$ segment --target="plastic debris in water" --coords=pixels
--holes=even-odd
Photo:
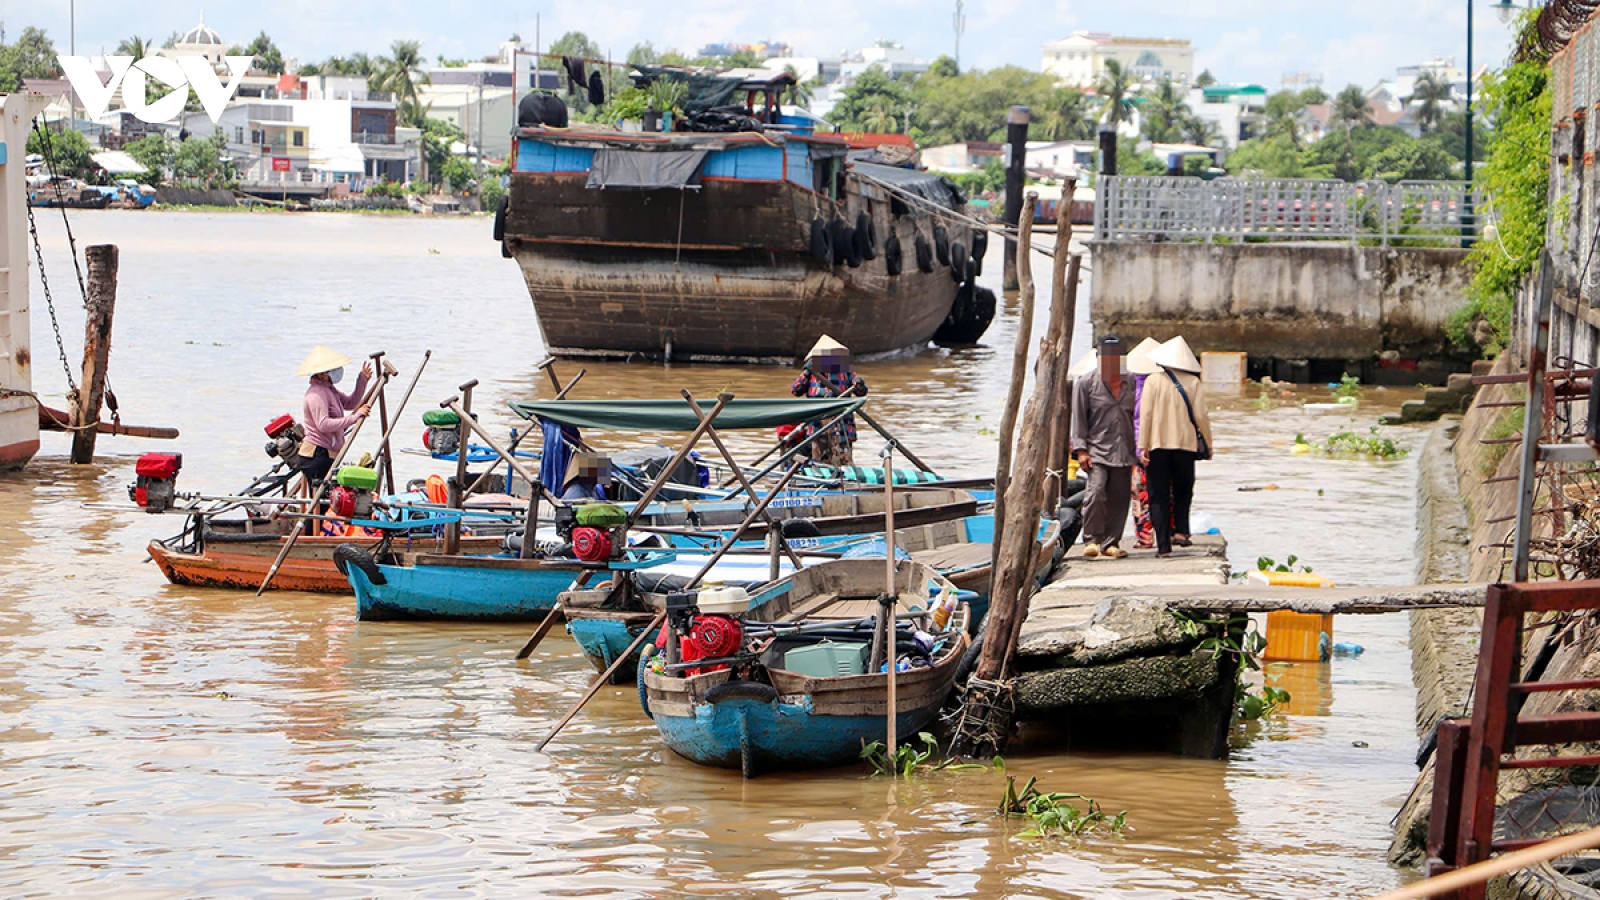
[[[1341,641],[1334,644],[1332,649],[1335,656],[1357,657],[1364,653],[1364,646],[1351,642],[1345,642]]]

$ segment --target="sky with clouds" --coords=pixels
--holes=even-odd
[[[590,0],[583,2],[543,3],[472,0],[389,0],[355,3],[332,0],[272,0],[205,4],[188,0],[75,0],[77,44],[81,55],[110,49],[132,33],[160,43],[171,31],[190,28],[201,16],[228,41],[243,43],[264,28],[286,54],[305,61],[357,51],[380,53],[395,39],[422,39],[425,55],[472,58],[489,53],[514,32],[531,42],[538,15],[545,44],[567,30],[582,30],[619,59],[637,42],[689,51],[711,42],[787,41],[800,55],[833,56],[883,38],[901,42],[917,56],[930,59],[954,51],[953,0],[807,0],[801,4],[752,3],[747,0]],[[1192,40],[1198,63],[1224,81],[1254,82],[1276,88],[1288,73],[1317,73],[1333,89],[1352,82],[1369,85],[1393,73],[1395,66],[1451,55],[1464,64],[1469,0],[1122,0],[1116,4],[1083,0],[966,0],[961,54],[963,67],[1040,66],[1041,42],[1081,30]],[[0,0],[0,18],[10,39],[28,24],[45,28],[65,53],[74,0]],[[1509,51],[1509,36],[1489,0],[1476,0],[1474,65],[1501,66]]]

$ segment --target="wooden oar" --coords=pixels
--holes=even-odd
[[[326,495],[334,475],[342,463],[368,417],[362,417],[354,425],[339,452],[330,465],[328,473],[307,507],[308,511],[315,511]],[[258,598],[268,587],[297,541],[302,529],[297,528],[291,532],[255,594]],[[376,383],[361,405],[368,405],[389,378],[387,372],[380,372]]]
[[[550,631],[557,620],[563,617],[559,601],[541,621],[535,632],[516,655],[514,659],[519,660],[527,659]],[[525,534],[524,541],[528,540]]]
[[[666,618],[666,613],[662,612],[594,682],[580,700],[535,747],[536,751],[541,751],[595,695],[626,659],[630,657],[646,638],[659,631]],[[683,590],[692,590],[734,544],[743,530],[763,512],[767,506],[783,489],[802,464],[796,462],[785,474],[772,491],[763,498],[740,526],[731,533],[718,550],[689,582]],[[713,412],[720,410],[721,403]]]
[[[896,629],[891,607],[880,607],[881,626],[884,630],[887,667],[887,750],[889,759],[894,760],[897,747],[897,662]],[[882,452],[885,474],[886,595],[897,605],[894,515],[894,479],[892,475],[893,443],[889,443]]]
[[[396,494],[391,448],[385,440],[379,446],[376,457],[376,466],[380,477],[385,483],[388,495]],[[377,394],[380,428],[382,433],[387,434],[390,428],[386,398],[386,392],[381,386]],[[391,377],[398,372],[384,359],[385,351],[379,351],[368,356],[374,363],[375,371],[383,372]]]
[[[639,647],[643,642],[659,632],[666,618],[666,613],[662,612],[656,617],[590,686],[588,690],[580,700],[535,747],[536,752],[542,751],[547,744],[556,737],[559,733],[610,679],[615,672]]]

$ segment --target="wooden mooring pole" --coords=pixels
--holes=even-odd
[[[1004,217],[1006,224],[1014,228],[1018,226],[1022,207],[1025,181],[1026,146],[1031,115],[1030,108],[1023,106],[1012,106],[1008,111],[1006,119],[1007,152],[1008,156],[1005,175],[1005,200]],[[1016,249],[1018,245],[1017,238],[1007,237],[1003,269],[1003,290],[1015,290],[1019,287]]]
[[[1075,179],[1065,179],[1062,190],[1063,200],[1059,203],[1052,283],[1052,302],[1061,307],[1063,327],[1059,339],[1059,351],[1069,362],[1059,368],[1060,380],[1057,386],[1057,399],[1050,418],[1050,440],[1047,470],[1057,474],[1044,482],[1044,503],[1047,511],[1055,511],[1063,494],[1070,455],[1070,436],[1072,381],[1069,374],[1077,305],[1077,287],[1081,266],[1081,257],[1070,253],[1071,231],[1068,210],[1076,187]]]
[[[1021,404],[1032,341],[1031,334],[1035,294],[1029,257],[1017,251],[1016,246],[1029,247],[1037,204],[1037,192],[1029,192],[1023,204],[1018,226],[1021,244],[1011,246],[1007,258],[1015,264],[1019,288],[1019,319],[1014,343],[1011,381],[999,425],[999,441],[995,482],[996,489],[992,547],[991,554],[998,554],[1006,518],[1006,494],[1011,472],[1016,420]]]
[[[92,245],[84,249],[87,268],[87,307],[82,384],[79,389],[73,415],[74,432],[70,458],[73,464],[92,463],[98,431],[97,426],[104,397],[116,292],[119,253],[117,245]]]

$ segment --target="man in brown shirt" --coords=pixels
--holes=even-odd
[[[1118,546],[1125,526],[1131,497],[1131,472],[1136,460],[1133,422],[1135,387],[1121,378],[1122,350],[1119,339],[1111,335],[1100,342],[1100,370],[1080,376],[1073,385],[1071,433],[1072,447],[1080,468],[1087,476],[1083,531],[1086,557],[1122,558],[1128,553]]]

